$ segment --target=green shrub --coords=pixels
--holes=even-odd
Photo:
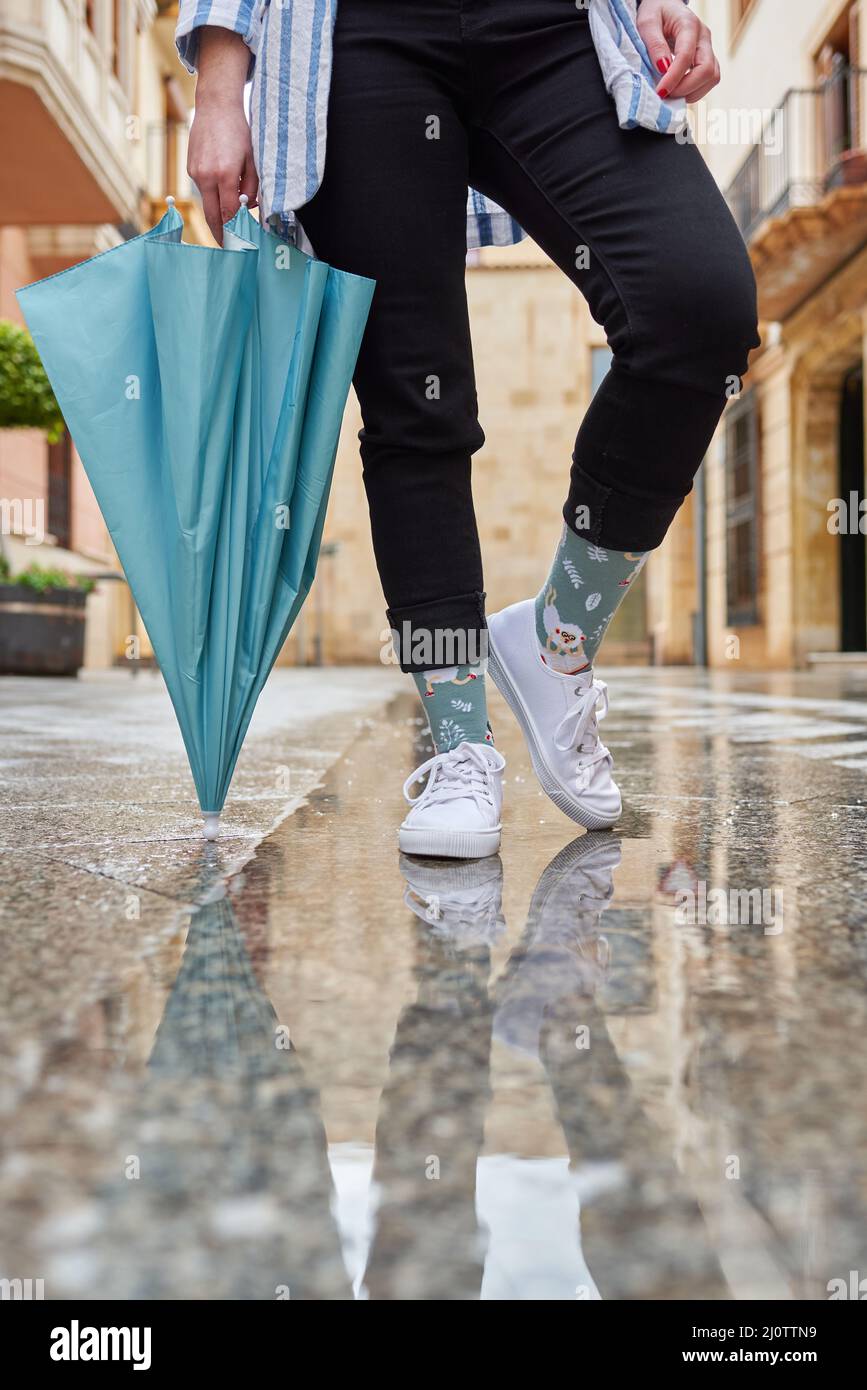
[[[95,588],[95,583],[92,579],[70,575],[58,568],[46,567],[34,563],[9,581],[14,584],[29,588],[38,593],[45,593],[51,590],[77,588],[89,594]]]
[[[56,442],[63,434],[65,426],[61,412],[31,335],[26,329],[7,320],[0,319],[0,428],[38,428],[45,432],[50,442]]]

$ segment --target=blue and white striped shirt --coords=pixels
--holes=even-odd
[[[252,73],[251,126],[259,183],[260,215],[283,235],[305,245],[293,213],[311,199],[321,184],[325,161],[327,110],[332,58],[332,39],[338,0],[180,0],[176,42],[180,58],[190,71],[195,71],[199,28],[209,24],[239,32],[250,49]],[[654,89],[658,80],[636,26],[637,0],[588,0],[591,28],[607,87],[616,104],[619,122],[625,129],[640,125],[662,133],[673,133],[683,126],[684,102],[659,100]],[[469,189],[467,207],[467,247],[514,244],[526,235],[512,216],[475,190]]]

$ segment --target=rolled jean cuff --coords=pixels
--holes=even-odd
[[[663,496],[621,491],[599,482],[573,461],[570,491],[563,510],[564,519],[571,530],[592,544],[616,551],[649,551],[660,545],[686,496]]]
[[[388,609],[387,613],[395,655],[403,672],[413,673],[483,662],[487,656],[487,626],[485,618],[485,593],[477,591],[419,604]]]

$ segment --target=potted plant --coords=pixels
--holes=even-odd
[[[69,575],[59,569],[33,564],[15,576],[11,574],[8,562],[0,555],[0,674],[75,676],[83,664],[86,597],[94,587],[94,580]]]
[[[77,579],[56,568],[32,563],[22,572],[13,576],[7,559],[0,552],[0,674],[75,675],[83,663],[86,597],[94,581]],[[52,443],[61,438],[65,427],[63,418],[32,338],[24,327],[0,318],[0,429],[41,429]]]

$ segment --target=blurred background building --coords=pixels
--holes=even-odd
[[[178,63],[173,38],[176,7],[149,0],[0,0],[0,125],[3,153],[0,163],[0,319],[24,323],[13,292],[21,286],[75,264],[149,228],[162,214],[165,194],[174,194],[187,224],[187,241],[211,242],[196,194],[186,174],[186,145],[195,82]],[[38,430],[0,430],[0,499],[43,502],[46,538],[42,544],[32,545],[15,532],[16,508],[5,509],[2,545],[13,571],[35,562],[77,573],[119,575],[118,560],[70,436],[50,445]],[[88,600],[85,664],[105,667],[125,658],[127,636],[137,631],[148,648],[125,584],[109,577],[98,584]]]
[[[676,565],[678,554],[693,554],[692,581],[683,567],[680,605],[697,615],[692,655],[717,667],[734,658],[749,666],[798,667],[848,654],[863,661],[867,640],[865,538],[858,526],[864,490],[863,352],[867,314],[867,175],[865,89],[867,10],[863,0],[696,0],[696,8],[711,28],[722,61],[722,83],[697,112],[696,128],[709,166],[728,199],[748,245],[758,280],[763,346],[755,355],[742,397],[731,402],[703,470],[695,505],[678,519],[650,590],[661,660],[689,659],[688,634],[657,613],[658,593],[671,597],[677,586],[657,573]],[[847,534],[829,528],[836,498],[846,503]]]
[[[839,659],[867,660],[867,564],[858,508],[864,493],[863,349],[867,319],[867,139],[865,103],[867,0],[692,0],[712,31],[723,70],[722,84],[692,113],[695,135],[747,241],[758,279],[763,338],[740,397],[732,399],[692,494],[606,640],[606,665],[623,661],[788,667]],[[176,59],[173,38],[177,4],[167,0],[0,0],[0,112],[6,152],[0,174],[0,318],[22,321],[12,291],[153,225],[171,191],[185,216],[188,240],[210,242],[184,160],[195,85]],[[556,545],[575,432],[610,359],[605,340],[576,290],[532,243],[471,255],[468,286],[485,448],[475,458],[474,476],[491,609],[533,593]],[[344,425],[319,577],[282,657],[283,661],[376,662],[385,642],[384,607],[371,550],[357,444],[358,408],[351,397]],[[52,559],[70,569],[118,573],[116,559],[71,440],[48,446],[37,432],[0,430],[0,498],[44,499]],[[107,578],[88,599],[87,665],[121,662],[137,619],[124,584]],[[844,534],[828,526],[835,498],[846,502]],[[4,534],[1,544],[29,561],[22,538]]]

